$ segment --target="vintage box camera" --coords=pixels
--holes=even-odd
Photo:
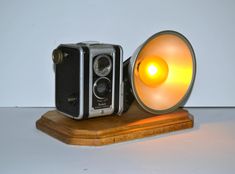
[[[103,116],[113,114],[120,114],[123,110],[123,77],[122,73],[123,55],[121,46],[117,45],[86,42],[75,44],[60,44],[53,52],[53,60],[55,64],[55,97],[57,110],[75,119],[85,119],[99,116]]]

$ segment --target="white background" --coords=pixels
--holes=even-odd
[[[193,46],[196,54],[197,62],[197,75],[194,87],[186,106],[235,106],[235,32],[235,1],[231,0],[207,0],[195,1],[185,0],[171,1],[167,0],[161,1],[154,0],[150,1],[131,1],[123,0],[113,1],[103,0],[93,1],[89,0],[59,1],[39,0],[41,1],[27,0],[16,1],[8,0],[0,0],[0,106],[54,106],[54,78],[53,65],[51,59],[51,52],[59,43],[69,43],[78,42],[86,40],[95,40],[110,43],[115,43],[123,46],[125,59],[129,57],[140,44],[153,34],[165,29],[175,30],[182,33],[189,39]]]

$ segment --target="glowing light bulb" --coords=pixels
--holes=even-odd
[[[150,57],[147,57],[142,60],[139,65],[138,72],[139,72],[139,76],[142,82],[151,87],[155,87],[160,84],[164,82],[167,79],[168,75],[168,66],[166,62],[161,58],[159,57],[154,56]]]
[[[152,64],[148,67],[148,71],[149,75],[154,76],[157,72],[158,71],[157,67],[153,64]]]

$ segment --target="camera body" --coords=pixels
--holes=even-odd
[[[86,119],[95,117],[122,113],[123,109],[123,69],[122,65],[123,61],[123,54],[121,46],[118,45],[106,44],[95,42],[82,42],[75,44],[60,44],[53,52],[53,60],[55,64],[55,97],[57,110],[70,117],[77,119]]]

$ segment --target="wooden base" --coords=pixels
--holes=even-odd
[[[193,116],[189,114],[189,112],[183,109],[180,109],[174,112],[173,113],[155,116],[150,114],[138,107],[136,103],[133,103],[129,111],[125,113],[121,116],[112,116],[100,117],[92,119],[84,120],[74,120],[63,115],[55,110],[45,113],[36,123],[36,127],[47,134],[56,138],[67,144],[95,146],[110,144],[150,136],[193,127]]]

